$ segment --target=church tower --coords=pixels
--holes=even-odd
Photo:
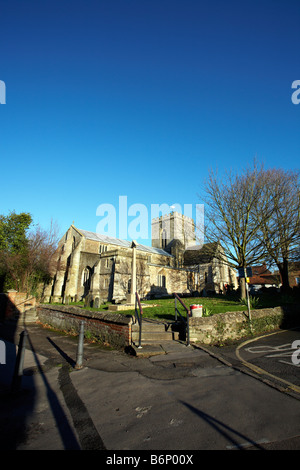
[[[177,212],[170,212],[172,213],[152,219],[151,223],[152,233],[152,245],[153,247],[162,249],[169,252],[171,247],[175,241],[182,246],[184,251],[188,247],[196,244],[195,224],[193,219]]]

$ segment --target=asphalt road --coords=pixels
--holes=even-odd
[[[236,345],[227,347],[217,348],[209,348],[210,352],[222,358],[227,361],[232,365],[252,374],[259,379],[264,381],[291,395],[300,400],[300,328],[296,328],[289,330],[280,330],[243,341]]]
[[[227,450],[300,449],[300,395],[289,387],[291,383],[297,388],[299,368],[281,361],[292,361],[283,346],[296,340],[300,331],[283,332],[229,348],[218,348],[208,352],[202,349],[179,345],[162,355],[150,357],[134,357],[119,351],[104,350],[94,345],[85,344],[83,368],[75,371],[76,349],[76,340],[38,326],[29,324],[22,393],[12,397],[5,392],[11,378],[19,330],[12,335],[6,332],[7,361],[0,371],[0,388],[1,392],[0,449],[29,450],[99,450],[113,452],[165,452],[170,451],[185,454],[187,450],[193,453],[203,450]],[[280,380],[286,380],[289,384],[272,379],[275,372],[282,375]],[[261,372],[263,366],[270,375]]]

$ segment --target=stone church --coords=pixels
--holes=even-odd
[[[222,248],[217,244],[205,244],[201,246],[196,244],[195,227],[193,219],[176,212],[152,219],[152,247],[79,229],[72,224],[60,241],[55,256],[55,269],[52,282],[45,288],[43,301],[48,302],[62,302],[85,300],[86,304],[96,307],[107,301],[117,305],[129,302],[128,294],[134,294],[133,290],[138,292],[141,299],[148,299],[170,295],[175,292],[179,294],[201,294],[205,292],[223,293],[227,284],[237,288],[237,279],[234,271],[217,259],[217,250]]]

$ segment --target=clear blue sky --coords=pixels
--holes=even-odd
[[[241,169],[257,156],[268,167],[299,168],[300,105],[292,104],[292,82],[300,79],[300,0],[107,0],[0,0],[0,79],[6,83],[6,104],[0,106],[1,215],[11,210],[30,212],[36,222],[47,228],[52,217],[64,233],[73,221],[78,228],[95,231],[100,218],[96,214],[97,206],[105,203],[114,205],[118,212],[119,196],[127,196],[128,205],[143,204],[150,210],[151,204],[200,204],[198,194],[210,167]]]

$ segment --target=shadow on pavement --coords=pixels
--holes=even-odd
[[[29,334],[28,339],[30,346],[32,352],[39,372],[44,384],[47,394],[48,401],[60,435],[65,449],[79,450],[80,448],[75,435],[70,425],[63,409],[59,402],[56,394],[51,387],[44,372],[37,355],[32,343]]]
[[[26,336],[24,355],[25,361],[30,348],[36,367],[45,389],[48,405],[51,411],[62,442],[65,449],[81,449],[76,436],[58,399],[56,394],[50,385],[37,355],[26,327],[26,314],[22,315],[19,310],[6,296],[2,295],[0,318],[0,337],[5,346],[5,359],[0,366],[0,411],[1,415],[0,426],[0,450],[16,450],[21,444],[25,444],[32,432],[39,432],[37,422],[30,419],[35,411],[37,399],[37,387],[34,375],[26,373],[26,369],[20,368],[18,374],[15,368],[20,356],[17,352],[20,344],[20,338]],[[60,350],[60,353],[66,361],[73,364],[72,360]],[[53,342],[52,345],[59,349]]]
[[[0,450],[16,450],[19,444],[25,442],[28,434],[27,416],[31,414],[34,408],[36,393],[33,377],[20,377],[15,373],[15,369],[17,361],[17,347],[20,343],[21,335],[18,334],[18,324],[21,314],[19,310],[10,300],[6,294],[0,294],[0,337],[5,345],[5,356],[4,360],[0,365],[0,411],[1,415],[0,426]],[[25,325],[22,334],[24,337]]]
[[[76,364],[76,361],[74,360],[63,351],[50,337],[46,337],[49,342],[58,352],[65,361],[67,363],[73,368]]]
[[[252,446],[260,450],[264,450],[264,448],[244,435],[228,426],[215,418],[185,402],[181,401],[181,403],[187,407],[190,410],[201,418],[206,422],[221,435],[227,439],[232,445],[232,447],[242,450],[246,443],[247,446]],[[244,440],[243,445],[237,440],[240,439]],[[232,437],[233,434],[236,437]]]

